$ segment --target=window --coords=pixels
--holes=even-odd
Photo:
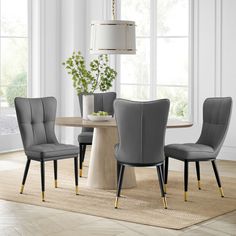
[[[18,131],[14,106],[14,98],[17,96],[27,96],[27,86],[28,64],[28,0],[0,0],[0,135],[5,135],[17,133]]]
[[[137,55],[123,55],[120,57],[119,68],[120,79],[118,80],[117,89],[120,97],[135,100],[150,100],[164,98],[169,98],[171,102],[170,113],[170,119],[190,120],[190,105],[189,96],[190,92],[189,73],[190,69],[189,54],[189,44],[190,40],[189,19],[190,0],[120,0],[120,19],[127,20],[135,20],[137,26],[136,31],[136,41]]]

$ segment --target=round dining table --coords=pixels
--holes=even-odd
[[[115,119],[112,119],[108,121],[93,121],[85,120],[80,117],[57,117],[56,120],[56,125],[60,126],[77,127],[83,127],[94,128],[93,138],[91,152],[89,167],[88,172],[88,179],[87,183],[88,187],[92,188],[101,189],[112,190],[117,188],[117,163],[114,154],[114,146],[118,143],[118,139],[117,126]],[[122,188],[131,188],[136,186],[135,168],[127,166],[124,175]],[[168,122],[167,128],[182,128],[191,127],[192,123],[176,121],[174,122]]]

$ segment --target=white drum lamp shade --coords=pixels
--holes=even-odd
[[[135,21],[111,20],[106,21],[93,21],[91,24],[91,30],[90,53],[95,54],[135,54],[136,50]]]

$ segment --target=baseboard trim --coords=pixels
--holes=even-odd
[[[232,147],[228,146],[223,146],[217,158],[218,159],[223,160],[227,160],[236,161],[236,149],[233,145]]]
[[[18,148],[20,149],[15,149],[0,151],[0,154],[4,154],[16,152],[24,151],[24,149],[22,148]]]

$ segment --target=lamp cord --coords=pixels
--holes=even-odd
[[[112,0],[112,19],[115,20],[115,0]]]

